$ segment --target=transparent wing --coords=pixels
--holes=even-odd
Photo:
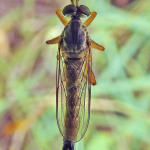
[[[79,98],[80,102],[79,119],[80,120],[79,123],[79,128],[77,136],[76,141],[78,141],[83,138],[84,135],[87,129],[89,123],[90,115],[90,111],[91,95],[91,54],[90,49],[87,53],[86,57],[85,58],[84,63],[82,67],[81,73],[79,78],[82,80],[78,83],[80,83],[79,92],[80,90]],[[90,62],[89,60],[90,57]]]
[[[64,135],[64,120],[65,116],[66,100],[66,92],[67,94],[66,87],[66,83],[65,70],[64,59],[65,58],[61,57],[60,50],[59,48],[57,56],[57,61],[56,78],[56,114],[57,122],[60,132],[62,135],[63,137]]]
[[[86,54],[83,58],[78,61],[70,60],[65,60],[60,51],[59,49],[58,54],[57,69],[56,90],[56,103],[57,107],[56,109],[57,121],[59,128],[60,132],[62,135],[64,139],[75,142],[79,141],[84,135],[87,129],[89,121],[90,116],[90,112],[91,90],[91,59],[89,61],[89,58],[91,58],[90,50],[89,51],[88,49]]]

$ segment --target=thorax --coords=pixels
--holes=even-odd
[[[73,58],[75,57],[79,57],[80,54],[87,49],[87,40],[89,40],[89,38],[88,33],[86,28],[83,24],[80,19],[72,19],[64,29],[61,36],[62,40],[62,48],[64,52],[69,57]]]

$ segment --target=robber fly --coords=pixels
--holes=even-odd
[[[91,84],[96,86],[96,81],[91,67],[92,63],[91,47],[103,51],[105,47],[103,47],[92,40],[89,36],[86,27],[88,27],[95,18],[97,14],[96,12],[90,12],[89,8],[83,5],[76,4],[72,4],[68,5],[62,10],[57,10],[56,13],[59,18],[65,27],[61,35],[53,39],[46,41],[46,44],[58,44],[57,64],[56,75],[56,114],[57,122],[60,132],[63,137],[64,141],[63,150],[74,150],[74,143],[80,140],[84,135],[87,129],[89,121],[90,115],[91,91]],[[80,18],[82,18],[87,16],[87,20],[83,23],[81,22]],[[66,18],[66,16],[72,17],[69,23]]]

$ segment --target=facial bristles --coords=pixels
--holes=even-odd
[[[79,4],[79,0],[76,0],[76,6],[80,5]]]
[[[71,0],[71,2],[74,6],[76,1],[76,6],[80,5],[79,4],[79,0]]]

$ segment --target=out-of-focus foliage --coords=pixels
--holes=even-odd
[[[150,18],[150,0],[80,0],[80,4],[83,4],[89,7],[91,11],[96,11],[98,14],[96,18],[88,28],[90,37],[105,47],[104,53],[94,49],[92,50],[93,58],[93,68],[97,81],[97,85],[92,88],[91,116],[89,126],[83,140],[75,144],[76,150],[150,150],[150,131],[150,117],[149,113],[150,107]],[[64,27],[56,16],[55,11],[62,8],[68,4],[70,4],[70,0],[10,0],[1,0],[0,19],[0,150],[60,150],[62,146],[63,141],[58,129],[55,116],[55,93],[56,65],[57,45],[47,46],[45,41],[61,34]]]

